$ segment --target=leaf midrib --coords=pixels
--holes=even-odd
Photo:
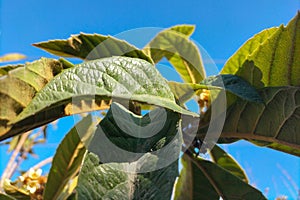
[[[64,179],[63,184],[60,184],[59,189],[58,187],[57,191],[62,191],[61,189],[65,187],[67,182],[66,183],[66,179],[68,181],[73,178],[72,177],[71,175],[70,177],[69,170],[73,164],[74,160],[78,157],[79,150],[85,147],[84,146],[81,142],[79,142],[74,149],[75,149],[75,152],[74,152],[70,161],[66,169],[67,173],[63,173],[62,175],[63,181]],[[55,196],[54,194],[53,199],[57,199],[61,193],[59,193],[55,192]],[[78,168],[71,174],[76,174],[76,172],[78,172],[81,166],[76,167]],[[69,177],[68,179],[66,178]]]
[[[275,43],[275,47],[272,53],[272,57],[270,63],[269,69],[268,78],[266,85],[270,85],[271,75],[273,72],[274,66],[273,68],[274,64],[275,58],[278,47],[278,44],[281,38],[282,33],[285,31],[284,27],[282,26],[271,36],[274,36],[278,31],[279,33],[279,34],[276,39]],[[260,48],[256,49],[256,52],[260,52],[259,51]],[[269,42],[269,40],[266,40],[265,43]],[[253,73],[252,74],[253,76]]]
[[[188,155],[188,159],[191,161],[198,167],[208,180],[209,182],[215,190],[216,193],[225,200],[228,199],[222,194],[221,190],[217,184],[211,177],[207,172],[207,170],[203,168],[201,164],[200,164],[196,161],[193,159],[191,155],[187,154]]]
[[[257,140],[267,142],[276,143],[281,145],[285,145],[290,147],[293,148],[300,150],[300,144],[291,143],[286,141],[280,140],[277,139],[272,137],[260,135],[254,134],[247,132],[238,132],[240,133],[234,132],[222,132],[220,138],[235,138],[240,139],[253,140]]]

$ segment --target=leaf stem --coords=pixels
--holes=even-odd
[[[241,133],[227,132],[223,132],[220,136],[220,138],[233,138],[249,140],[255,140],[262,141],[266,142],[275,143],[282,145],[288,146],[294,149],[300,150],[300,145],[298,144],[293,143],[277,139],[270,136],[257,135],[250,133]],[[204,134],[200,133],[202,134],[198,134],[199,138],[203,137]],[[288,152],[291,153],[293,154],[293,152]],[[294,155],[298,155],[299,156],[298,154],[294,154]]]

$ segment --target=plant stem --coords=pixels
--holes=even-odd
[[[15,166],[16,164],[15,159],[16,161],[16,158],[20,152],[21,148],[22,150],[23,145],[31,132],[32,131],[27,131],[29,132],[24,133],[21,137],[15,149],[12,154],[6,167],[2,175],[2,177],[0,183],[0,187],[2,188],[4,181],[6,178],[10,178],[11,176],[14,172],[17,166]]]

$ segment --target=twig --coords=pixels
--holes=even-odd
[[[52,162],[53,158],[54,157],[49,157],[41,161],[32,167],[31,168],[35,170],[40,168]],[[28,171],[24,173],[23,176],[27,176],[29,171]]]
[[[32,131],[28,131],[21,136],[20,140],[17,145],[11,156],[9,161],[2,175],[2,177],[0,183],[0,187],[2,187],[5,179],[10,177],[13,174],[14,170],[12,169],[16,169],[16,167],[14,168],[13,166],[15,162],[15,160],[23,146],[23,145],[31,132]]]
[[[20,156],[18,157],[16,162],[14,162],[14,163],[11,168],[11,169],[7,175],[8,178],[12,177],[12,176],[16,170],[18,166],[20,166],[23,161],[23,159],[24,161],[26,157],[28,153],[29,152],[23,152],[22,156]]]
[[[11,175],[12,173],[13,175],[13,171],[17,168],[17,162],[13,162],[10,167],[11,168],[8,168],[7,175],[8,179]]]

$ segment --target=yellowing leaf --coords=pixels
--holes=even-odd
[[[26,56],[22,54],[18,53],[8,53],[10,54],[6,54],[0,57],[0,62],[16,61],[21,60],[26,58]]]

